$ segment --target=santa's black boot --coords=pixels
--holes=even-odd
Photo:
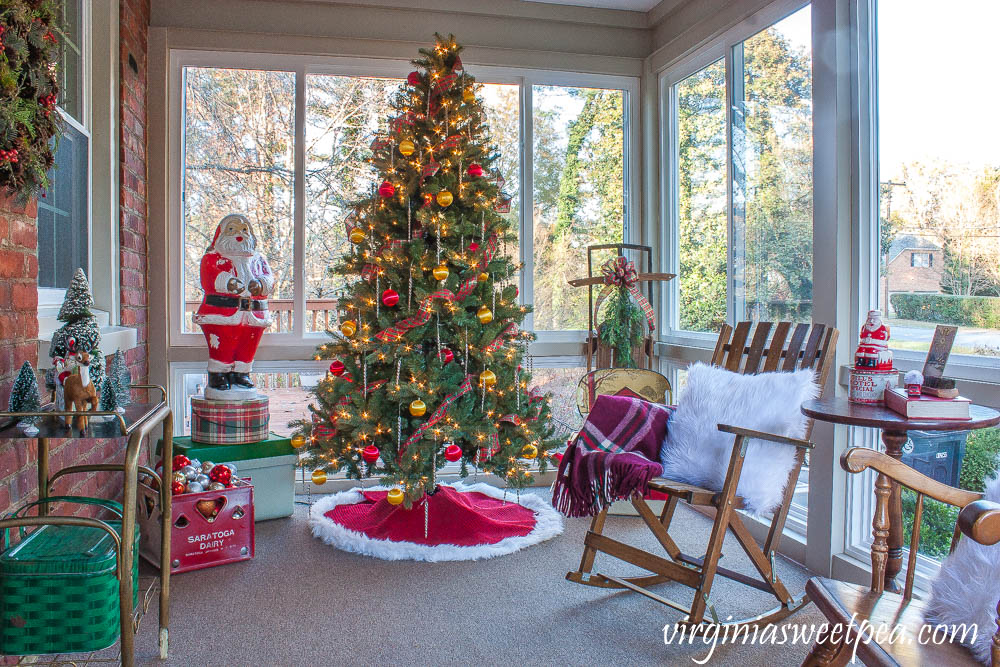
[[[222,391],[226,391],[231,388],[230,381],[227,373],[219,372],[209,372],[208,376],[209,376],[208,384],[209,388]]]
[[[234,372],[230,372],[228,375],[229,382],[234,388],[247,389],[254,389],[255,387],[248,373]]]

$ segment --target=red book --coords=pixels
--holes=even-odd
[[[894,387],[885,389],[885,403],[887,407],[909,419],[945,419],[966,420],[971,419],[970,410],[970,400],[960,396],[953,398],[941,398],[925,395],[915,398],[908,397],[904,389]]]

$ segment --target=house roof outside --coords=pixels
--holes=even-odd
[[[904,234],[896,237],[890,245],[889,252],[889,261],[890,263],[906,250],[940,250],[941,246],[926,238],[908,234]]]

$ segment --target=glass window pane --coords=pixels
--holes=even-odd
[[[46,288],[67,288],[76,269],[81,268],[90,275],[89,261],[88,198],[89,177],[88,172],[89,137],[68,121],[56,149],[54,165],[48,173],[50,185],[44,195],[38,199],[38,286]]]
[[[518,234],[520,227],[520,147],[521,143],[520,122],[520,86],[516,84],[494,84],[486,83],[478,91],[478,95],[483,104],[489,129],[489,140],[499,151],[499,159],[494,163],[505,181],[504,192],[511,197],[510,211],[505,216],[514,232]],[[519,242],[505,248],[506,255],[519,262]]]
[[[68,114],[80,123],[84,123],[83,112],[83,86],[84,66],[82,52],[82,44],[83,0],[61,0],[61,10],[64,33],[59,42],[59,98],[58,105]]]
[[[675,85],[677,136],[677,195],[679,263],[679,306],[680,330],[717,332],[726,319],[727,235],[725,72],[725,60],[721,59]]]
[[[200,258],[211,243],[219,221],[228,213],[242,213],[248,216],[257,237],[257,247],[267,258],[275,279],[275,286],[268,303],[274,320],[268,332],[287,332],[291,330],[293,301],[293,172],[295,73],[286,72],[186,67],[185,71],[184,126],[184,292],[185,306],[184,331],[199,331],[190,318],[202,299],[199,275]]]
[[[345,278],[331,270],[348,249],[344,220],[350,212],[349,204],[365,195],[375,181],[376,171],[366,160],[371,156],[370,144],[387,117],[389,100],[399,87],[401,80],[327,75],[307,75],[306,80],[307,109],[306,114],[306,143],[305,272],[306,308],[305,331],[321,332],[336,324],[335,296],[345,285]]]
[[[539,330],[579,330],[587,327],[587,290],[567,286],[567,280],[586,276],[586,246],[623,241],[625,205],[625,121],[624,112],[625,90],[549,86],[533,86],[533,155],[534,329]]]
[[[988,2],[960,2],[944,12],[931,3],[902,0],[879,0],[876,34],[878,61],[878,119],[880,252],[879,303],[892,330],[892,344],[895,349],[927,351],[937,323],[960,326],[952,353],[1000,358],[1000,204],[1000,133],[995,132],[995,110],[1000,104],[1000,87],[981,84],[967,64],[994,58],[994,33],[1000,18],[1000,5]],[[934,81],[934,93],[915,105],[915,93],[930,81]]]
[[[812,223],[812,116],[810,7],[806,7],[748,39],[734,49],[733,184],[732,292],[734,319],[811,321],[812,314]]]

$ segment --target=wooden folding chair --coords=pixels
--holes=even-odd
[[[774,560],[806,451],[813,446],[808,440],[813,425],[810,420],[804,440],[744,429],[736,425],[718,425],[719,430],[733,434],[735,438],[725,483],[720,492],[662,478],[652,480],[648,488],[668,494],[660,516],[656,515],[638,492],[630,500],[638,513],[669,557],[665,558],[608,537],[604,533],[607,507],[594,517],[587,535],[579,569],[568,573],[566,578],[571,581],[597,587],[632,590],[686,614],[685,622],[698,630],[714,624],[727,625],[775,623],[808,603],[805,593],[793,598],[775,571]],[[824,386],[832,366],[838,330],[821,324],[761,323],[741,322],[735,328],[723,325],[711,362],[732,371],[750,374],[782,370],[815,369],[818,386]],[[781,505],[774,513],[763,548],[753,538],[737,511],[744,503],[736,493],[748,445],[747,438],[757,438],[796,447],[796,462],[787,482]],[[716,574],[771,594],[777,598],[780,606],[753,617],[722,623],[710,593]],[[716,515],[705,554],[700,558],[682,552],[668,532],[678,501],[715,508]],[[751,560],[760,579],[718,565],[726,532],[732,534]],[[647,570],[649,574],[626,578],[591,572],[599,551]],[[650,591],[647,587],[673,580],[695,589],[693,604],[689,607]]]

